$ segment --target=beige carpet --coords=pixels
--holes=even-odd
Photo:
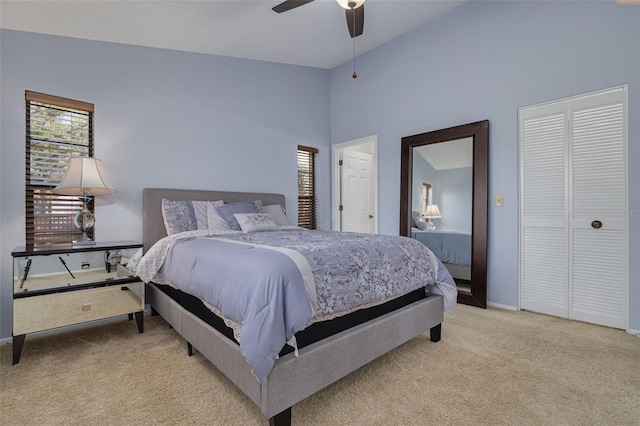
[[[427,332],[292,408],[293,425],[640,425],[640,339],[622,331],[530,313],[459,306],[455,316],[446,315],[441,343],[431,343]],[[65,333],[27,339],[20,364],[11,366],[11,344],[0,347],[0,425],[266,425],[266,420],[256,406],[215,370],[201,355],[187,356],[185,342],[159,318],[146,315],[145,334],[139,335],[134,322],[121,321]]]

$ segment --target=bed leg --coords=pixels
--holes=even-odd
[[[269,426],[291,426],[291,407],[277,414],[269,419]]]
[[[431,328],[430,331],[430,340],[433,342],[439,342],[441,339],[441,332],[442,324],[438,324],[438,325]]]
[[[192,356],[193,354],[193,347],[191,343],[187,342],[188,356]]]

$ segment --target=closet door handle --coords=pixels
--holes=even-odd
[[[591,222],[591,226],[595,229],[600,229],[602,226],[603,225],[601,221],[597,220],[595,220]]]

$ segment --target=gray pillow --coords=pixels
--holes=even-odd
[[[226,220],[223,218],[217,210],[216,207],[224,204],[225,203],[215,205],[210,202],[207,206],[207,217],[208,229],[212,231],[226,231],[230,230],[230,227]]]
[[[269,213],[272,217],[275,222],[278,226],[287,226],[291,225],[285,214],[285,212],[282,206],[278,204],[274,205],[263,206],[264,213]]]
[[[259,213],[255,202],[251,200],[247,201],[237,202],[215,207],[218,212],[222,218],[226,220],[232,230],[242,230],[239,224],[233,214],[240,213]],[[260,200],[260,207],[262,210],[262,204]]]
[[[189,231],[198,229],[197,222],[192,201],[172,200],[162,198],[162,213],[166,230],[168,235],[172,235],[176,233]]]

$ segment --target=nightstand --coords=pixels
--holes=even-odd
[[[128,314],[130,321],[135,316],[139,334],[143,332],[143,313],[145,304],[144,283],[133,273],[120,264],[119,260],[122,256],[130,257],[143,245],[132,241],[98,243],[91,245],[75,246],[71,244],[50,245],[34,247],[17,247],[12,251],[13,267],[13,365],[19,362],[26,334],[121,315]]]

